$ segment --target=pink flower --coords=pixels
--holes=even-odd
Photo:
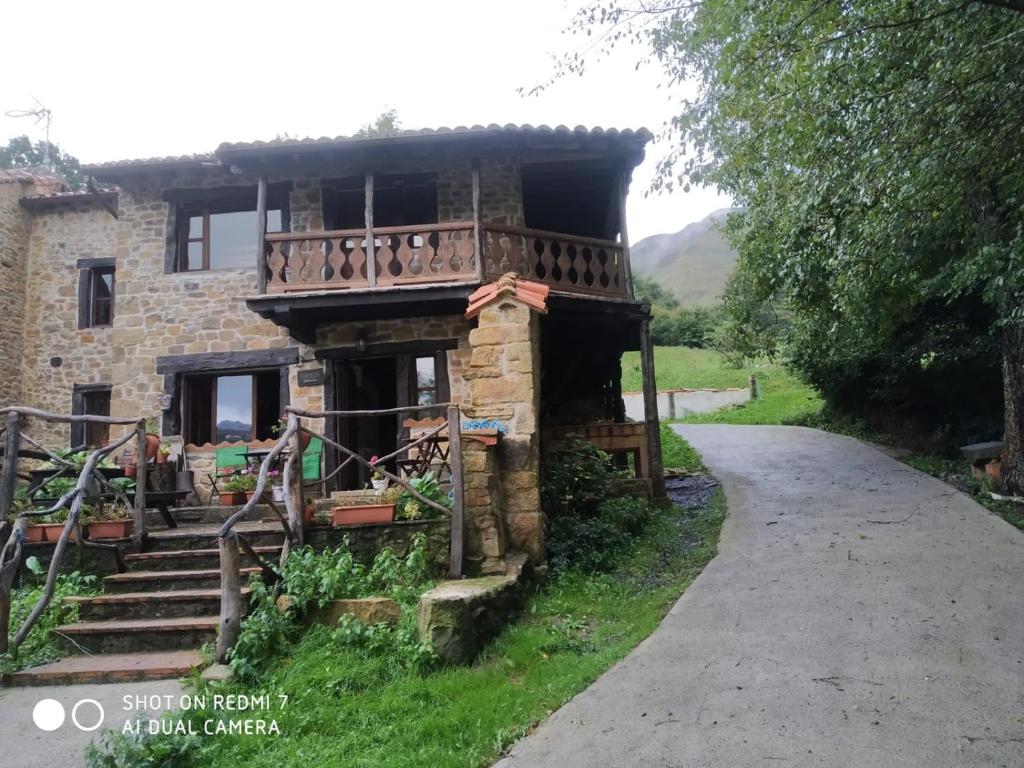
[[[370,462],[371,464],[375,464],[379,459],[378,455],[372,455],[370,458]]]

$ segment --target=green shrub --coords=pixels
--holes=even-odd
[[[550,520],[569,514],[588,516],[592,514],[600,500],[608,496],[610,491],[609,456],[594,445],[576,435],[569,435],[563,449],[545,454],[542,473],[541,492],[542,507]]]
[[[416,534],[404,559],[386,549],[377,554],[370,569],[356,562],[346,542],[335,549],[318,553],[306,546],[291,551],[283,569],[282,581],[278,589],[268,589],[256,575],[249,581],[252,590],[250,612],[243,621],[240,633],[229,659],[233,672],[242,680],[255,680],[273,660],[288,649],[302,634],[304,616],[312,609],[325,606],[332,600],[380,596],[392,597],[410,615],[419,595],[430,586],[426,536]],[[404,635],[382,631],[381,635],[398,648],[411,647]],[[276,603],[279,593],[287,595],[289,604],[286,610],[280,610]],[[418,648],[409,652],[418,659],[421,654]],[[359,635],[349,627],[351,636]]]
[[[47,607],[19,649],[16,659],[9,654],[0,655],[0,672],[6,673],[54,660],[64,655],[52,636],[52,630],[59,626],[77,621],[78,611],[77,606],[64,604],[64,597],[92,595],[98,592],[97,577],[77,572],[58,576],[54,593]],[[18,629],[42,595],[45,573],[35,558],[29,558],[28,564],[31,575],[26,575],[26,585],[13,590],[10,617],[10,625],[12,632]]]

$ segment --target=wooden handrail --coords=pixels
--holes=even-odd
[[[6,414],[15,413],[40,419],[47,422],[68,423],[86,422],[115,425],[134,425],[139,422],[139,418],[122,418],[84,414],[80,415],[56,414],[25,406],[7,406],[0,409],[0,414]]]
[[[602,248],[618,249],[624,247],[618,241],[593,238],[542,230],[492,224],[484,224],[484,230],[492,232],[541,238],[551,240],[563,241]]]
[[[337,238],[364,237],[368,231],[364,228],[354,229],[271,233],[265,234],[265,242],[283,242],[299,240],[313,240]],[[440,231],[448,231],[471,230],[474,226],[473,221],[451,221],[438,223],[415,225],[404,225],[385,227],[373,227],[373,236],[397,234],[413,234]]]
[[[367,417],[410,413],[439,408],[446,408],[455,404],[450,402],[418,405],[376,410],[330,411],[312,411],[289,406],[285,408],[286,413],[292,413],[301,417],[314,419],[332,417]]]

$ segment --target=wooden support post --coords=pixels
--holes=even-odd
[[[631,299],[635,299],[634,289],[630,262],[629,243],[626,219],[627,180],[625,172],[618,175],[619,214],[620,238],[622,247],[623,273],[626,284],[626,294]]]
[[[242,589],[240,569],[240,554],[237,535],[232,531],[227,537],[218,539],[221,571],[221,608],[219,629],[216,648],[218,662],[223,664],[228,662],[228,652],[235,644],[239,636],[242,613]]]
[[[135,552],[141,552],[143,548],[146,534],[145,527],[146,494],[147,474],[146,439],[146,426],[144,421],[140,420],[136,426],[136,484],[133,514],[134,529],[133,534],[133,548]]]
[[[257,284],[258,294],[266,293],[267,279],[266,243],[265,241],[267,221],[267,177],[264,173],[258,177],[257,196]]]
[[[650,319],[649,315],[641,321],[641,359],[645,417],[649,460],[650,476],[653,494],[657,498],[664,498],[666,493],[660,436],[660,423],[658,414],[657,389],[655,377],[654,354],[650,331]]]
[[[373,212],[374,178],[373,173],[367,173],[365,179],[365,211],[364,215],[366,235],[367,278],[369,287],[376,287],[377,282],[375,248],[375,238],[373,232]]]
[[[0,474],[0,523],[6,521],[13,502],[17,480],[18,451],[20,446],[21,414],[13,411],[7,414],[2,476]]]
[[[476,278],[483,283],[485,272],[485,260],[483,246],[483,234],[481,218],[480,195],[480,160],[475,158],[472,162],[472,205],[474,229],[474,243],[476,255]]]
[[[303,491],[302,436],[300,429],[299,416],[289,412],[287,419],[287,426],[289,430],[295,429],[290,439],[290,455],[287,461],[289,465],[286,480],[288,484],[285,490],[288,498],[287,510],[288,514],[288,521],[292,534],[292,546],[302,546],[305,542],[305,502]]]
[[[448,406],[447,413],[449,444],[449,455],[454,493],[453,506],[451,514],[451,537],[449,577],[454,579],[461,578],[463,574],[464,548],[464,487],[463,458],[461,440],[461,424],[460,411],[457,406]]]

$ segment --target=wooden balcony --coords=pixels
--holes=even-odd
[[[481,282],[515,270],[522,278],[546,283],[556,291],[622,299],[629,299],[624,249],[620,243],[529,229],[487,225],[478,230],[470,220],[434,224],[373,228],[372,245],[365,229],[269,234],[265,235],[266,294],[364,290]],[[483,261],[477,261],[482,250]]]

